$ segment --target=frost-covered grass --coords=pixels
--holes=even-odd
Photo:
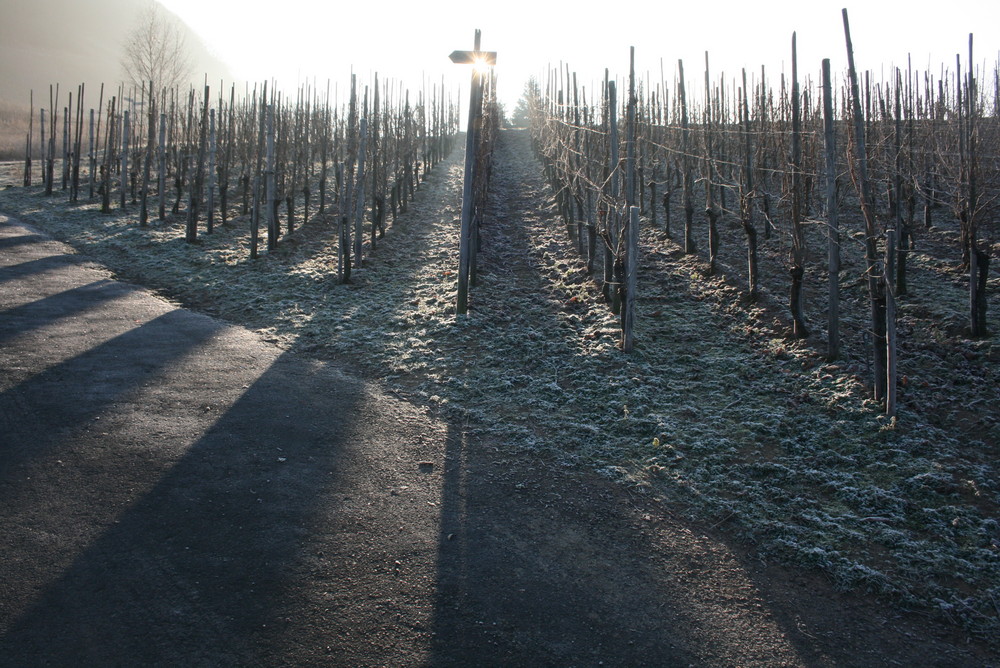
[[[454,316],[457,225],[461,196],[461,153],[439,166],[349,285],[337,285],[332,223],[318,217],[256,262],[248,260],[246,221],[237,221],[194,245],[183,242],[183,221],[138,228],[135,210],[102,217],[91,204],[68,207],[63,200],[16,188],[0,190],[0,209],[34,223],[107,264],[121,276],[150,286],[179,301],[266,332],[283,346],[347,364],[463,426],[505,444],[510,452],[568,466],[593,469],[641,492],[689,508],[691,513],[754,544],[762,557],[822,570],[843,587],[871,590],[987,634],[1000,630],[1000,477],[997,470],[996,361],[989,343],[964,341],[947,327],[953,302],[960,301],[962,283],[933,253],[915,254],[913,281],[935,286],[900,308],[906,349],[900,363],[906,374],[899,424],[888,424],[865,394],[864,362],[856,340],[838,364],[827,363],[808,343],[788,341],[775,304],[748,305],[740,301],[738,279],[704,279],[698,259],[683,256],[657,231],[644,230],[636,350],[628,356],[617,348],[619,329],[549,205],[550,197],[523,136],[511,135],[497,154],[493,206],[483,229],[483,252],[469,317]],[[845,333],[860,330],[864,315],[845,307]]]

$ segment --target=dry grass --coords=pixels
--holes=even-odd
[[[25,141],[29,126],[29,109],[27,105],[21,105],[9,102],[0,101],[0,160],[7,161],[23,160],[25,153]],[[33,137],[34,144],[38,144],[38,137]]]

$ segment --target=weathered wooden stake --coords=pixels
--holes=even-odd
[[[104,159],[101,169],[101,184],[100,188],[102,201],[101,208],[102,213],[110,213],[111,209],[110,201],[111,197],[111,176],[114,144],[116,109],[117,98],[112,96],[109,106],[106,135]]]
[[[130,136],[130,113],[127,108],[123,113],[122,129],[120,173],[120,195],[119,202],[120,208],[124,209],[126,205],[128,170],[128,159]]]
[[[158,146],[158,217],[161,221],[165,220],[166,208],[166,197],[167,193],[166,182],[167,175],[166,164],[166,142],[167,118],[165,113],[160,113],[160,120]]]
[[[839,292],[840,246],[839,214],[836,181],[837,176],[836,155],[836,141],[833,110],[830,60],[825,58],[822,62],[822,88],[824,115],[825,171],[828,249],[828,360],[835,360],[839,355],[840,346],[839,325]]]
[[[885,415],[890,418],[896,418],[897,380],[897,343],[895,277],[895,262],[897,238],[896,228],[886,230],[885,267],[884,275],[885,285],[886,382]]]
[[[61,189],[66,190],[69,184],[70,164],[70,136],[71,132],[70,113],[70,109],[72,106],[72,91],[68,95],[69,101],[68,106],[64,107],[63,120],[62,158],[61,181]]]
[[[472,74],[466,143],[466,149],[464,173],[463,199],[460,224],[460,240],[458,280],[456,306],[456,314],[465,315],[468,310],[468,300],[470,271],[472,260],[473,187],[475,178],[475,170],[477,142],[477,136],[482,117],[482,73],[474,65]],[[474,53],[479,53],[481,45],[481,31],[477,29],[475,33]]]
[[[874,363],[873,398],[878,401],[885,401],[887,372],[885,319],[886,299],[883,278],[884,267],[879,264],[877,248],[878,231],[872,204],[873,200],[871,183],[868,172],[868,164],[866,148],[865,117],[862,111],[859,85],[854,61],[853,44],[851,40],[847,10],[843,8],[842,13],[848,57],[848,65],[852,110],[854,153],[857,164],[854,174],[856,187],[859,194],[862,213],[865,221],[865,249],[866,271],[870,300]]]
[[[365,172],[366,166],[366,160],[368,127],[367,118],[361,118],[359,122],[359,144],[357,170],[354,199],[353,200],[355,209],[353,213],[354,223],[354,267],[361,268],[363,260],[362,254],[364,237],[363,232],[364,213],[366,200],[365,196],[366,176]]]
[[[149,107],[147,131],[147,141],[143,166],[143,174],[140,199],[140,225],[145,227],[148,223],[148,192],[155,137],[155,103],[153,91],[153,84],[151,81],[150,90]]]
[[[71,201],[76,202],[79,197],[80,173],[80,167],[82,148],[82,135],[85,109],[84,102],[85,85],[81,84],[78,88],[77,107],[75,115],[76,129],[76,134],[73,141],[71,183]]]
[[[275,113],[274,102],[266,108],[266,158],[265,175],[267,227],[268,231],[267,248],[269,252],[277,249],[278,224],[276,206],[275,153]]]
[[[47,173],[47,146],[45,140],[46,125],[45,114],[45,109],[43,106],[40,110],[40,131],[41,171],[40,175],[42,180],[42,185],[48,188],[46,175]]]
[[[803,198],[801,132],[801,98],[798,78],[796,36],[793,31],[792,42],[792,83],[791,98],[792,120],[791,153],[792,183],[792,260],[790,270],[791,279],[790,300],[790,309],[793,320],[793,337],[804,338],[810,334],[806,325],[803,310],[803,295],[806,251],[803,221]]]
[[[50,84],[50,111],[49,115],[50,125],[49,139],[47,149],[48,154],[46,163],[45,192],[46,196],[50,196],[53,194],[54,182],[54,169],[56,141],[55,136],[57,127],[56,110],[58,103],[58,84],[56,84],[53,97],[53,90]]]
[[[681,125],[682,129],[681,150],[681,155],[683,175],[683,206],[685,214],[684,235],[684,253],[691,254],[696,252],[693,229],[693,216],[694,212],[693,195],[693,182],[690,151],[688,111],[683,66],[683,61],[679,59],[678,64],[679,75],[678,84],[678,92],[681,109]]]
[[[625,232],[626,240],[624,256],[624,302],[622,310],[622,351],[627,352],[632,352],[634,345],[634,331],[636,300],[639,241],[639,230],[640,210],[638,206],[630,206],[628,220]]]
[[[606,84],[607,90],[607,109],[609,146],[608,163],[610,191],[606,205],[606,215],[604,223],[604,275],[603,290],[605,297],[609,302],[612,313],[620,314],[620,288],[618,278],[614,273],[618,258],[621,216],[619,211],[620,195],[619,144],[617,112],[616,81],[608,80]]]
[[[216,167],[217,148],[216,125],[216,118],[215,109],[211,109],[209,119],[209,149],[207,179],[207,183],[206,206],[207,210],[206,223],[206,232],[209,234],[213,233],[214,222]]]
[[[719,213],[714,196],[715,187],[713,181],[715,167],[713,151],[712,108],[710,75],[709,68],[709,53],[705,51],[705,107],[703,115],[705,144],[704,175],[706,202],[706,214],[709,225],[709,258],[708,275],[714,275],[716,271],[718,247],[719,247],[718,221]]]
[[[33,101],[33,88],[29,93],[29,126],[26,138],[25,163],[23,178],[23,187],[30,187],[32,184],[32,143],[34,110]]]

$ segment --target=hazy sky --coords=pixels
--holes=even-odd
[[[432,0],[397,3],[300,0],[241,0],[238,11],[229,0],[160,0],[200,34],[208,47],[231,66],[235,76],[253,80],[272,78],[290,89],[303,79],[346,81],[352,66],[364,81],[373,70],[419,89],[422,76],[436,82],[443,76],[467,89],[469,68],[451,64],[447,57],[454,49],[471,49],[475,28],[482,29],[483,49],[498,51],[497,75],[501,99],[511,111],[529,77],[566,62],[586,87],[603,78],[604,67],[619,76],[627,75],[630,45],[636,47],[637,70],[658,80],[662,61],[667,81],[672,81],[680,57],[688,80],[696,83],[704,77],[704,53],[709,52],[713,77],[724,71],[729,79],[738,75],[741,67],[757,73],[764,64],[776,77],[783,67],[790,71],[791,35],[797,31],[800,72],[818,73],[822,58],[830,57],[835,72],[847,68],[841,9],[846,5],[822,0],[735,2],[728,0],[686,1],[682,3],[617,0],[599,3],[504,0],[495,4]],[[953,68],[956,53],[967,54],[968,33],[975,33],[975,60],[992,68],[1000,49],[1000,1],[958,0],[931,4],[869,0],[848,7],[858,67],[888,72],[891,64],[904,66],[909,53],[916,68],[939,72],[942,62]]]

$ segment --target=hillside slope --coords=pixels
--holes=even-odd
[[[0,24],[0,100],[27,105],[30,92],[34,89],[36,102],[47,95],[48,85],[58,83],[66,90],[75,90],[80,83],[85,83],[88,90],[96,91],[100,84],[116,85],[121,77],[120,56],[123,42],[145,4],[128,0],[89,0],[85,3],[72,0],[34,0],[29,3],[5,3]],[[186,38],[195,66],[195,79],[200,81],[206,73],[211,79],[231,78],[226,65],[212,55],[193,31],[185,26]]]

